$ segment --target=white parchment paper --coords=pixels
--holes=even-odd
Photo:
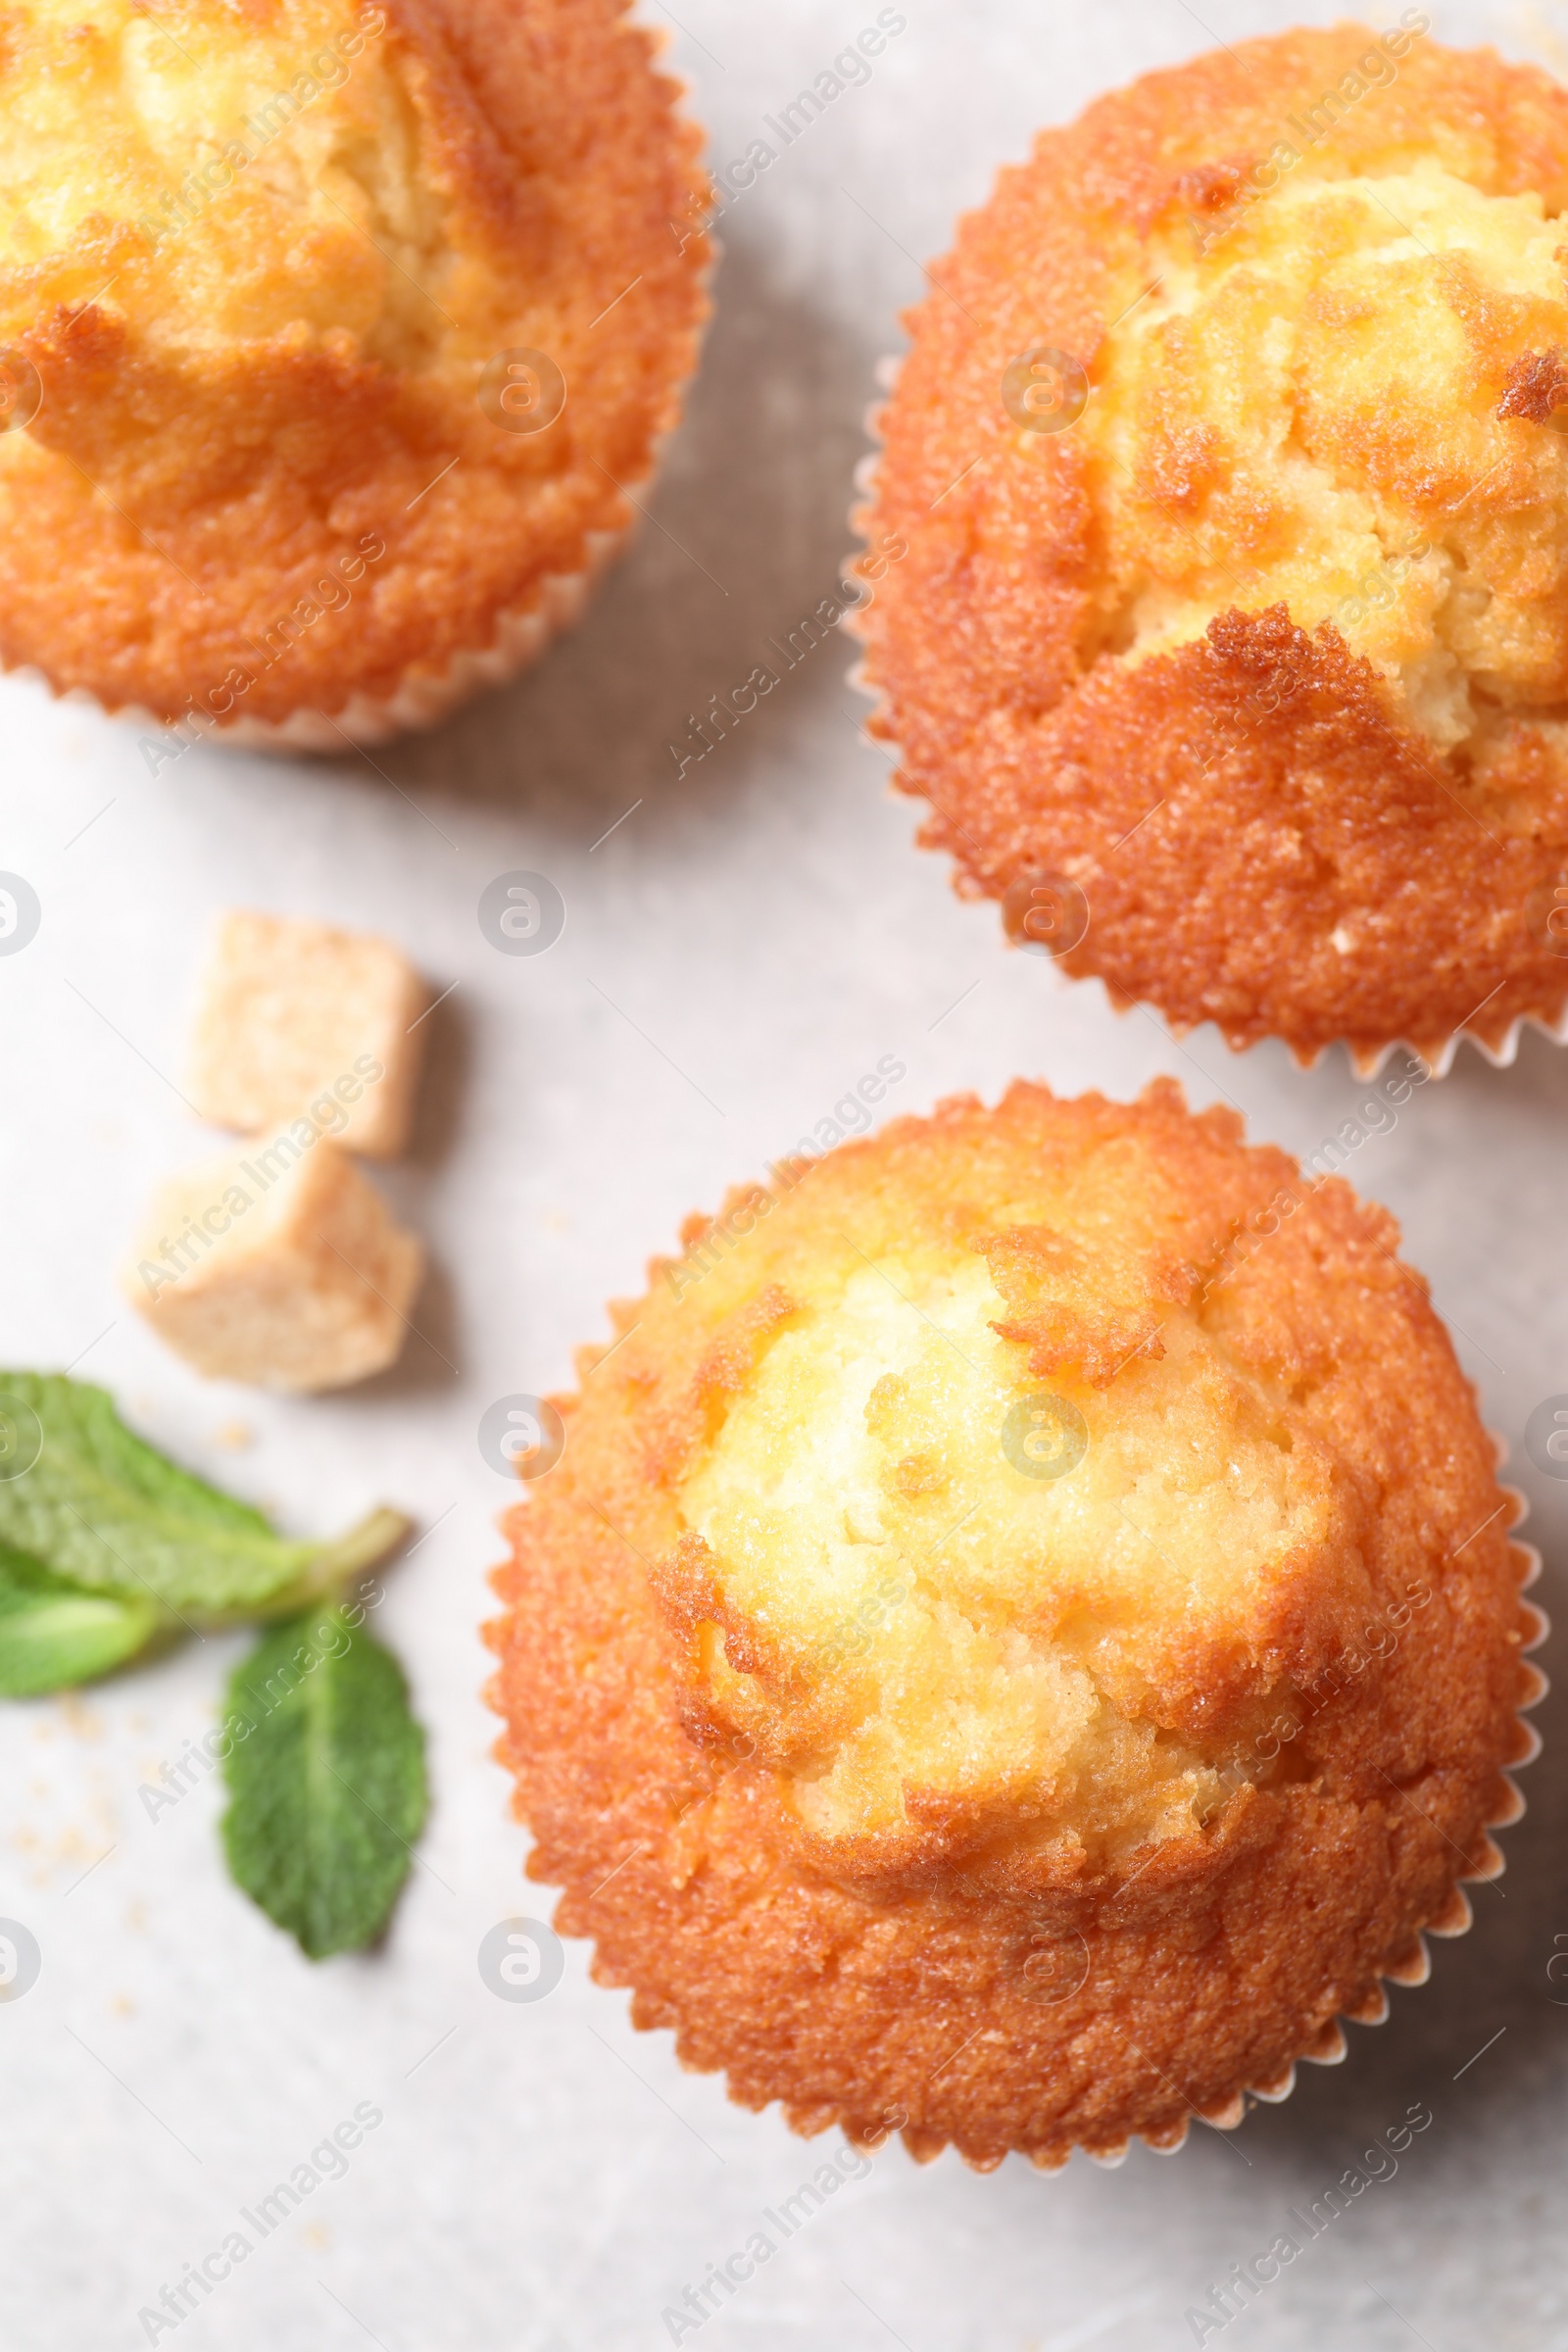
[[[137,2318],[362,2105],[383,2120],[175,2329],[181,2352],[378,2344],[387,2352],[649,2352],[673,2338],[661,2313],[747,2239],[824,2156],[674,2063],[669,2034],[634,2035],[623,1996],[592,1987],[577,1944],[548,1999],[504,2003],[479,1981],[479,1939],[512,1911],[541,1913],[480,1699],[494,1515],[508,1497],[475,1439],[494,1398],[553,1387],[683,1216],[788,1146],[886,1054],[907,1063],[890,1110],[1028,1074],[1125,1096],[1160,1070],[1243,1107],[1255,1133],[1310,1153],[1364,1093],[1339,1055],[1305,1076],[1271,1047],[1237,1059],[1208,1032],[1175,1046],[1157,1023],[1000,946],[995,908],[960,906],[864,743],[840,639],[813,651],[717,751],[675,774],[690,713],[738,685],[836,581],[871,376],[929,258],[1035,130],[1135,72],[1331,9],[1257,0],[906,0],[907,28],[730,210],[706,368],[639,544],[576,635],[528,679],[423,739],[344,763],[271,762],[196,748],[152,773],[134,730],[5,682],[0,865],[29,878],[44,908],[37,940],[0,964],[2,1358],[99,1378],[151,1436],[307,1532],[333,1530],[383,1497],[415,1512],[425,1536],[392,1578],[379,1621],[407,1663],[431,1740],[433,1821],[385,1949],[314,1968],[225,1883],[212,1780],[149,1820],[137,1788],[205,1729],[241,1639],[213,1640],[71,1701],[0,1707],[0,1915],[24,1921],[44,1955],[37,1985],[0,2010],[0,2337],[19,2352],[111,2352],[149,2340]],[[1561,1711],[1548,1704],[1505,1880],[1475,1890],[1477,1925],[1349,2055],[1228,2137],[1200,2128],[1181,2156],[1041,2178],[1015,2159],[988,2179],[888,2150],[832,2197],[701,2331],[709,2345],[917,2352],[1159,2352],[1195,2341],[1185,2311],[1268,2244],[1415,2103],[1433,2122],[1225,2334],[1268,2352],[1568,2347],[1568,2009],[1547,1966],[1568,1941]],[[235,902],[389,930],[444,990],[416,1152],[383,1181],[428,1238],[437,1267],[401,1367],[342,1397],[283,1402],[201,1383],[150,1340],[111,1279],[143,1199],[165,1171],[217,1149],[178,1093],[193,978],[214,911]],[[1348,1173],[1397,1213],[1494,1422],[1518,1444],[1532,1408],[1568,1385],[1568,1056],[1533,1035],[1507,1073],[1470,1052],[1357,1152]],[[725,162],[877,15],[871,0],[684,0],[674,52]],[[537,959],[497,955],[475,920],[482,888],[517,867],[547,872],[568,906],[563,939]],[[1498,7],[1440,6],[1436,33],[1540,56],[1550,27]],[[1568,1526],[1568,1490],[1521,1460],[1553,1605]]]

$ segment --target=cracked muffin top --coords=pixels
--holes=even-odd
[[[1250,1166],[1221,1126],[1020,1099],[990,1123],[981,1170],[933,1136],[895,1145],[867,1229],[819,1234],[746,1307],[707,1369],[719,1424],[671,1486],[683,1529],[657,1587],[684,1639],[690,1721],[735,1737],[778,1773],[789,1809],[825,1866],[873,1877],[981,1848],[1045,1885],[1106,1865],[1152,1839],[1196,1836],[1232,1793],[1224,1763],[1266,1778],[1247,1739],[1266,1726],[1271,1679],[1258,1662],[1302,1640],[1330,1649],[1369,1599],[1352,1519],[1299,1391],[1252,1378],[1192,1278],[1250,1204]]]
[[[1248,43],[1115,92],[1003,176],[909,320],[914,343],[881,421],[886,445],[864,524],[910,540],[861,620],[880,731],[900,747],[904,784],[934,807],[923,838],[956,854],[964,890],[1046,906],[1040,938],[1119,1002],[1152,1001],[1180,1028],[1212,1018],[1236,1046],[1279,1034],[1305,1059],[1342,1037],[1364,1061],[1400,1037],[1438,1059],[1464,1026],[1496,1050],[1522,1016],[1555,1022],[1568,993],[1568,95],[1538,71],[1439,49],[1410,10],[1391,35],[1343,27]]]
[[[0,12],[0,658],[117,705],[277,724],[301,708],[333,710],[493,647],[500,617],[541,608],[551,578],[591,571],[601,538],[620,529],[692,362],[703,309],[698,133],[675,119],[676,86],[652,70],[653,36],[625,24],[618,0],[15,0]]]
[[[1105,527],[1104,646],[1129,664],[1200,638],[1221,612],[1283,605],[1308,632],[1328,622],[1381,676],[1401,718],[1440,751],[1494,742],[1521,717],[1559,717],[1568,698],[1568,430],[1520,429],[1551,422],[1531,392],[1544,357],[1568,344],[1568,228],[1545,215],[1542,192],[1489,193],[1463,177],[1464,157],[1446,154],[1441,129],[1432,152],[1331,179],[1293,173],[1195,254],[1189,222],[1164,223],[1149,241],[1160,283],[1107,333],[1096,363],[1103,393],[1084,418],[1092,492]]]
[[[1167,1080],[1130,1106],[1016,1084],[994,1110],[965,1096],[733,1197],[717,1221],[694,1218],[607,1350],[585,1350],[560,1460],[512,1517],[495,1693],[540,1877],[566,1882],[559,1923],[599,1942],[598,1974],[635,1987],[638,2022],[675,2024],[686,2058],[727,2070],[738,2096],[867,2132],[898,2109],[925,2152],[951,2138],[978,2161],[1169,2134],[1250,2085],[1275,2082],[1388,1973],[1413,1970],[1421,1927],[1455,1919],[1455,1876],[1486,1859],[1485,1824],[1511,1816],[1501,1768],[1528,1753],[1520,1554],[1472,1396],[1390,1217],[1272,1150],[1247,1147],[1230,1112],[1193,1115]]]

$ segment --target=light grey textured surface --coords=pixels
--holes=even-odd
[[[540,1910],[477,1692],[499,1481],[478,1456],[476,1423],[494,1397],[555,1385],[680,1218],[789,1144],[885,1053],[908,1062],[894,1110],[1024,1073],[1126,1095],[1158,1070],[1242,1105],[1256,1134],[1310,1152],[1362,1092],[1339,1056],[1304,1076],[1272,1048],[1236,1059],[1207,1032],[1176,1048],[1157,1024],[1000,947],[994,908],[960,906],[862,743],[836,640],[806,661],[722,748],[677,782],[667,745],[710,693],[733,687],[834,581],[872,372],[929,256],[1033,131],[1132,73],[1310,14],[1270,0],[907,1],[908,29],[730,213],[707,366],[640,544],[574,637],[519,686],[370,763],[265,762],[196,750],[151,776],[134,733],[7,683],[3,866],[28,876],[44,906],[35,943],[0,964],[4,1359],[78,1368],[114,1387],[148,1433],[314,1532],[392,1498],[431,1531],[392,1581],[382,1615],[431,1732],[435,1807],[420,1862],[383,1951],[313,1968],[225,1884],[211,1782],[151,1822],[137,1787],[205,1728],[237,1641],[212,1641],[73,1702],[0,1708],[0,1914],[25,1922],[44,1952],[36,1987],[0,2011],[0,2337],[20,2352],[102,2352],[146,2341],[136,2315],[365,2100],[385,2122],[177,2330],[180,2346],[431,2352],[626,2352],[670,2341],[660,2313],[822,2159],[627,2027],[625,1996],[593,1988],[578,1945],[549,1999],[504,2004],[478,1979],[479,1938],[512,1910]],[[953,2352],[1191,2344],[1184,2310],[1267,2242],[1415,2101],[1434,2123],[1225,2336],[1267,2352],[1568,2347],[1568,2016],[1545,1970],[1567,1922],[1561,1710],[1549,1701],[1505,1881],[1476,1890],[1477,1925],[1377,2032],[1349,2028],[1350,2056],[1226,2138],[1200,2128],[1181,2156],[1041,2178],[1016,2159],[989,2178],[885,2151],[703,2328],[707,2344]],[[438,1268],[402,1368],[340,1399],[281,1403],[203,1385],[158,1348],[118,1300],[111,1274],[140,1203],[164,1171],[213,1149],[176,1093],[193,974],[214,910],[232,902],[388,929],[445,989],[416,1156],[384,1180],[428,1237]],[[1509,1073],[1470,1053],[1355,1155],[1351,1178],[1397,1212],[1494,1421],[1517,1446],[1532,1407],[1568,1384],[1563,1183],[1568,1057],[1533,1035]],[[877,14],[869,0],[686,0],[676,52],[724,160]],[[496,955],[474,917],[484,884],[521,866],[549,873],[569,908],[562,942],[538,960]],[[1520,1463],[1548,1563],[1540,1597],[1559,1598],[1568,1492]],[[1475,5],[1439,10],[1439,35],[1530,50],[1529,24]],[[216,1443],[236,1417],[257,1432],[244,1453]]]

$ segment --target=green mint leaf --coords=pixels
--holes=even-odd
[[[143,1594],[105,1592],[90,1593],[56,1577],[35,1560],[0,1543],[0,1697],[33,1696],[72,1687],[107,1673],[143,1649],[158,1628],[160,1614],[155,1603]]]
[[[423,1733],[410,1711],[405,1678],[397,1661],[335,1607],[306,1613],[269,1632],[231,1679],[226,1706],[231,1747],[223,1765],[231,1800],[221,1826],[231,1876],[273,1922],[290,1932],[313,1960],[371,1943],[382,1930],[408,1872],[426,1809]]]
[[[0,1541],[33,1557],[61,1578],[94,1592],[141,1592],[172,1617],[208,1624],[298,1609],[379,1557],[406,1533],[407,1522],[394,1512],[379,1511],[330,1545],[281,1539],[262,1513],[181,1469],[124,1427],[107,1391],[61,1376],[0,1371]]]

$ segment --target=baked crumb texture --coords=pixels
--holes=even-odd
[[[675,416],[705,310],[700,133],[677,118],[678,85],[654,70],[655,36],[628,24],[619,0],[16,0],[0,26],[0,328],[12,426],[0,439],[0,659],[119,707],[271,726],[431,681],[550,605],[634,518],[629,499]],[[514,429],[556,381],[505,377],[502,354],[541,352],[563,378],[564,407],[543,430]]]
[[[1212,1019],[1237,1048],[1278,1034],[1305,1060],[1342,1037],[1364,1064],[1398,1038],[1439,1061],[1459,1029],[1502,1053],[1525,1016],[1555,1025],[1568,1004],[1568,94],[1540,72],[1408,35],[1396,61],[1369,31],[1346,26],[1245,43],[1109,95],[1002,176],[906,321],[913,343],[878,423],[885,444],[858,528],[908,542],[860,619],[878,732],[899,747],[903,788],[932,804],[921,841],[954,854],[960,893],[1003,897],[1037,874],[1077,883],[1088,904],[1088,933],[1060,958],[1074,974],[1102,976],[1115,1003],[1149,1000],[1180,1030]],[[1088,385],[1044,375],[1035,416],[1008,368],[1045,348],[1081,363]]]
[[[679,1266],[655,1259],[647,1298],[615,1309],[616,1346],[584,1352],[562,1462],[511,1515],[493,1691],[537,1878],[565,1884],[557,1925],[596,1939],[598,1980],[633,1987],[636,2024],[673,2027],[687,2064],[725,2071],[736,2099],[871,2142],[898,2127],[921,2157],[951,2142],[981,2168],[1017,2149],[1054,2168],[1078,2144],[1112,2158],[1135,2132],[1173,2147],[1194,2116],[1237,2122],[1245,2089],[1284,2096],[1296,2059],[1341,2052],[1337,2015],[1384,2015],[1380,1977],[1424,1978],[1422,1932],[1458,1933],[1470,1916],[1456,1880],[1501,1868],[1486,1830],[1521,1809],[1504,1768],[1535,1752],[1518,1713],[1544,1686],[1521,1653],[1542,1623],[1519,1591],[1533,1558],[1505,1533],[1519,1513],[1422,1280],[1398,1261],[1394,1222],[1336,1179],[1314,1184],[1219,1109],[1195,1118],[1164,1080],[1130,1107],[1016,1084],[995,1110],[966,1096],[836,1152],[784,1193],[731,1197],[743,1238],[693,1285],[694,1218]]]

